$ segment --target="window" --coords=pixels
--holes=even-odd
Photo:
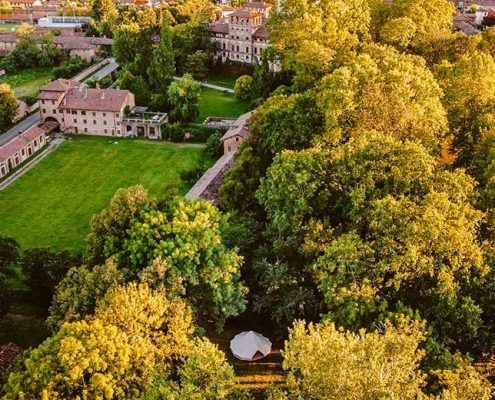
[[[55,100],[52,100],[52,105],[55,105]]]
[[[117,118],[121,115],[118,113],[115,114]]]
[[[73,110],[71,111],[72,115],[76,115],[77,113],[77,111],[75,110]]]
[[[42,100],[41,103],[44,104],[45,104],[45,100]]]
[[[46,113],[46,109],[43,109],[43,113]]]
[[[96,120],[93,120],[93,124],[96,125]]]
[[[86,115],[86,111],[81,111],[81,115],[85,116]]]
[[[95,116],[96,116],[96,112],[93,112],[92,115]]]
[[[103,122],[103,125],[107,125],[107,121],[105,119]]]
[[[25,150],[23,149],[21,149],[21,155],[24,156],[25,154]]]
[[[87,124],[87,120],[85,118],[83,121],[84,124]]]
[[[104,117],[106,117],[106,113],[104,111],[103,116]]]
[[[73,122],[76,123],[77,123],[77,119],[73,119]]]
[[[109,132],[108,131],[107,129],[104,129],[104,132],[105,134]]]
[[[246,53],[249,53],[249,47],[246,47]]]
[[[85,126],[84,131],[84,132],[88,132],[87,128]]]

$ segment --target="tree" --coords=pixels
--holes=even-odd
[[[123,65],[131,63],[140,49],[139,47],[140,41],[139,42],[141,31],[139,25],[134,22],[120,26],[115,32],[113,42],[113,53],[118,63]]]
[[[50,330],[54,333],[58,331],[64,322],[74,322],[85,318],[95,312],[96,306],[101,299],[105,296],[108,290],[120,284],[124,283],[124,274],[118,270],[114,262],[110,259],[105,265],[97,266],[90,268],[86,266],[76,267],[72,267],[61,281],[56,288],[51,305],[49,309],[50,315],[47,319],[47,324]]]
[[[132,284],[112,290],[96,311],[96,317],[64,324],[58,333],[42,345],[31,351],[27,359],[11,372],[3,389],[6,399],[29,398],[53,399],[72,398],[93,398],[126,399],[138,396],[150,385],[156,376],[167,373],[173,361],[187,355],[189,347],[189,336],[193,331],[191,314],[186,305],[177,301],[169,302],[163,294],[151,290],[145,285]]]
[[[495,62],[490,55],[479,52],[471,56],[464,56],[458,61],[453,64],[444,62],[435,68],[435,73],[444,92],[443,102],[448,114],[449,124],[454,137],[453,146],[457,156],[457,164],[471,169],[474,147],[479,139],[482,130],[491,126],[495,115]]]
[[[184,361],[178,368],[177,377],[177,381],[158,378],[138,400],[185,399],[195,399],[200,400],[221,399],[232,399],[229,395],[233,392],[234,372],[232,367],[227,363],[225,354],[219,351],[217,347],[204,339],[196,341],[195,346]]]
[[[0,2],[0,14],[12,14],[13,10],[13,9],[9,1],[5,0],[1,1]]]
[[[362,54],[353,61],[324,78],[319,86],[321,102],[320,107],[325,111],[328,140],[332,141],[345,140],[351,135],[367,129],[372,129],[393,135],[400,139],[417,139],[427,148],[437,152],[447,130],[447,120],[440,98],[442,93],[432,74],[426,67],[423,60],[418,57],[399,53],[387,47],[371,46],[368,49],[369,54]]]
[[[19,244],[12,238],[0,235],[0,318],[1,318],[8,313],[10,307],[11,295],[9,288],[6,282],[7,278],[14,276],[14,267],[19,258]]]
[[[196,52],[187,56],[186,64],[184,70],[184,72],[191,75],[195,79],[200,81],[204,81],[207,79],[209,70],[208,69],[209,56],[201,50],[197,50]]]
[[[89,233],[87,237],[87,247],[85,256],[87,261],[90,265],[96,265],[104,263],[106,259],[120,250],[119,246],[126,235],[126,230],[129,229],[134,218],[142,211],[153,206],[154,200],[150,199],[146,190],[141,186],[135,186],[125,189],[118,189],[110,202],[110,205],[99,213],[94,215],[91,220]]]
[[[332,151],[319,147],[297,152],[285,151],[276,157],[256,195],[268,216],[269,226],[266,233],[273,248],[273,280],[259,295],[274,298],[274,290],[290,285],[285,291],[292,296],[303,288],[315,291],[311,305],[318,311],[321,294],[328,314],[337,324],[353,329],[368,326],[401,310],[418,311],[422,318],[428,320],[442,342],[462,351],[474,349],[482,334],[482,304],[474,301],[470,280],[491,279],[476,233],[483,214],[469,205],[473,194],[473,180],[461,170],[449,172],[439,169],[434,158],[418,143],[398,140],[391,135],[369,132]],[[282,298],[276,313],[292,315],[297,297]]]
[[[307,327],[303,322],[296,322],[289,333],[289,338],[285,346],[283,368],[289,370],[287,382],[292,398],[333,399],[345,400],[374,398],[379,399],[412,399],[425,398],[421,390],[425,385],[425,374],[420,371],[420,363],[424,355],[420,347],[425,337],[424,328],[420,323],[404,322],[402,327],[396,328],[389,323],[385,324],[381,333],[362,330],[356,333],[337,329],[333,323],[311,324]]]
[[[170,27],[166,21],[162,24],[160,43],[153,48],[153,56],[148,70],[148,74],[151,87],[155,92],[161,93],[165,93],[173,79],[175,71],[174,53],[172,47],[172,32]]]
[[[198,51],[201,51],[209,56],[213,50],[213,44],[210,38],[210,33],[207,26],[202,23],[185,23],[174,26],[173,31],[173,46],[175,61],[177,72],[181,75],[188,71],[184,69],[188,57]]]
[[[251,95],[252,89],[253,78],[251,76],[247,75],[243,75],[236,80],[235,85],[235,89],[234,87],[236,97],[237,97],[241,100],[245,101],[249,100]]]
[[[341,1],[336,1],[325,0],[317,2],[306,0],[286,0],[280,4],[277,10],[273,11],[267,23],[270,43],[278,53],[282,55],[282,63],[284,68],[292,71],[296,74],[295,81],[302,88],[312,85],[328,71],[353,58],[361,41],[367,40],[370,20],[370,14],[368,2],[363,0]]]
[[[380,2],[375,2],[374,6],[382,9],[382,12],[375,10],[374,14],[383,17],[378,19],[372,20],[372,30],[379,31],[379,39],[385,42],[393,45],[400,49],[405,49],[409,47],[417,49],[424,43],[436,38],[440,34],[452,32],[453,23],[452,16],[455,12],[455,6],[447,1],[443,0],[435,0],[431,1],[419,0],[401,0],[396,2],[387,4]]]
[[[114,24],[118,16],[118,12],[113,1],[111,0],[92,0],[91,5],[91,15],[96,21],[100,23],[104,21]]]
[[[316,96],[314,92],[309,91],[302,93],[298,93],[290,95],[273,95],[266,101],[260,111],[262,115],[261,128],[264,134],[266,143],[270,150],[275,154],[285,149],[303,149],[311,146],[314,141],[321,137],[325,125],[324,116],[315,100]]]
[[[39,305],[46,307],[50,305],[55,289],[58,284],[64,277],[69,268],[74,267],[80,264],[80,256],[74,255],[67,251],[60,252],[56,252],[47,248],[27,249],[22,256],[22,270],[26,278],[26,282],[33,298]]]
[[[458,366],[450,370],[437,370],[431,375],[439,381],[434,387],[433,394],[428,395],[426,385],[427,375],[419,369],[426,353],[420,348],[426,338],[425,325],[421,322],[414,322],[402,316],[394,325],[386,320],[377,331],[369,332],[363,329],[355,332],[338,329],[330,322],[306,326],[304,322],[296,322],[289,333],[289,339],[285,345],[283,368],[289,370],[287,379],[288,395],[278,392],[272,399],[292,399],[309,398],[318,400],[339,398],[343,400],[386,399],[476,400],[487,400],[491,398],[492,388],[488,380],[479,374],[472,366],[461,360]]]
[[[53,42],[51,34],[45,34],[43,37],[43,43],[42,41],[41,51],[39,54],[38,62],[40,66],[46,67],[51,66],[60,62],[62,58],[62,53],[55,43]]]
[[[0,83],[0,130],[2,131],[6,129],[12,122],[17,112],[17,101],[14,93],[9,85]]]
[[[191,75],[187,74],[179,81],[175,81],[170,84],[167,93],[169,102],[172,107],[171,116],[174,120],[182,122],[190,122],[195,120],[199,114],[198,103],[199,103],[200,85],[193,79]]]
[[[187,202],[182,200],[176,200],[167,205],[167,211],[147,211],[134,220],[122,245],[122,251],[116,254],[119,265],[127,267],[136,274],[144,271],[155,276],[154,287],[162,287],[168,294],[187,298],[195,307],[201,317],[210,320],[215,319],[220,328],[227,317],[237,315],[245,308],[244,294],[246,290],[240,282],[240,267],[242,260],[234,251],[226,248],[221,242],[221,216],[214,206],[204,201]]]
[[[120,89],[126,89],[131,91],[134,95],[136,104],[145,105],[151,105],[153,101],[153,94],[151,94],[147,84],[142,75],[135,76],[129,69],[124,70],[122,74],[118,80],[118,84]]]
[[[214,133],[210,135],[206,142],[204,150],[205,154],[211,157],[220,157],[223,153],[223,144],[221,140],[222,136],[223,136],[222,132],[218,131],[215,131]]]

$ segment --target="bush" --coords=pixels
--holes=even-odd
[[[183,140],[184,130],[180,123],[174,123],[172,124],[167,124],[162,127],[164,134],[165,139],[168,140],[175,142],[180,142]]]
[[[237,97],[241,100],[245,101],[250,99],[251,97],[253,79],[251,76],[247,75],[243,75],[237,79],[235,85],[235,89],[234,87],[236,97]]]
[[[206,146],[204,150],[204,151],[207,156],[216,157],[220,157],[223,153],[223,146],[221,140],[222,136],[223,136],[221,132],[219,131],[215,131],[214,133],[210,135],[206,142]]]
[[[192,169],[183,171],[180,172],[180,177],[182,181],[190,183],[195,182],[200,179],[204,172],[204,169],[201,167],[197,167]]]
[[[70,78],[72,77],[87,67],[87,63],[79,57],[75,57],[68,60],[64,61],[57,67],[53,69],[54,77],[55,79],[64,78]]]

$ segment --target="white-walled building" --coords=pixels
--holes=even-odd
[[[209,25],[212,39],[216,45],[216,59],[220,58],[224,62],[228,60],[252,65],[260,60],[261,52],[269,46],[268,35],[265,26],[266,19],[268,18],[272,5],[267,3],[250,1],[240,8],[225,7],[220,20]],[[276,66],[274,63],[271,68],[276,70]]]

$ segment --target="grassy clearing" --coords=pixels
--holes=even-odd
[[[232,77],[228,76],[214,74],[208,78],[208,83],[214,85],[216,85],[232,89],[234,89],[235,83],[237,79],[236,77]]]
[[[27,96],[35,95],[51,80],[53,68],[49,67],[50,68],[34,68],[23,70],[15,74],[8,74],[1,82],[8,84],[14,90],[16,97],[21,99]]]
[[[18,24],[2,23],[0,23],[0,31],[11,31],[18,26]]]
[[[196,122],[202,123],[208,116],[223,117],[237,117],[250,110],[248,104],[237,99],[233,94],[203,87],[202,86],[199,105],[200,114]]]
[[[186,193],[190,186],[180,180],[180,172],[199,166],[203,159],[201,146],[134,140],[85,136],[71,138],[61,145],[55,152],[44,159],[0,194],[0,234],[14,236],[23,248],[40,247],[49,246],[58,250],[81,251],[84,247],[84,238],[86,237],[91,216],[106,206],[117,189],[139,184],[147,188],[152,195],[164,195],[168,185],[177,184],[182,193]],[[209,165],[213,160],[207,160]]]

